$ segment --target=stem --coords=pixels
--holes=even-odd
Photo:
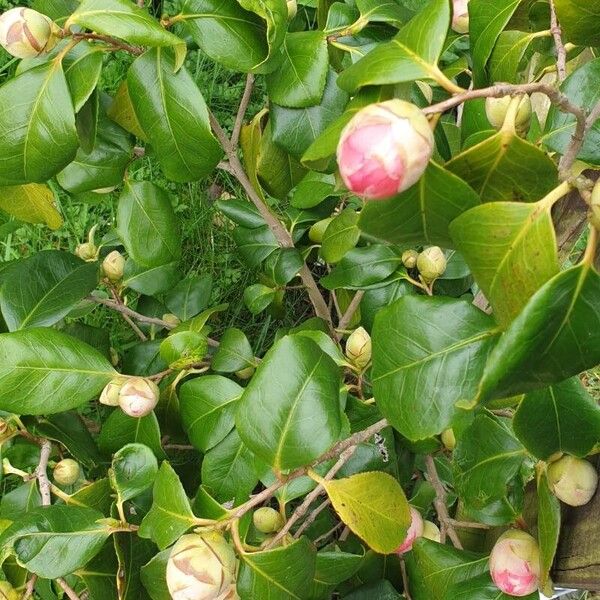
[[[52,448],[50,440],[43,439],[40,442],[41,449],[39,462],[35,472],[35,476],[37,479],[40,492],[42,505],[47,506],[51,504],[51,485],[47,475],[47,469],[50,453]]]
[[[581,262],[588,265],[592,267],[594,262],[598,244],[598,230],[594,226],[590,226],[590,230],[586,248]]]
[[[451,94],[460,94],[466,91],[462,88],[449,79],[436,65],[432,73],[432,76],[436,83]]]
[[[147,337],[135,323],[132,319],[130,315],[123,311],[121,311],[122,317],[130,326],[142,342],[146,342],[148,339]],[[113,297],[116,304],[120,306],[125,306],[119,295],[117,291],[111,286],[111,292]]]
[[[354,315],[358,309],[362,300],[364,296],[365,292],[361,290],[356,292],[346,311],[342,316],[339,321],[337,330],[342,331],[347,329],[348,325],[351,321]],[[342,336],[338,333],[337,337],[338,341]]]
[[[298,529],[294,534],[294,538],[299,538],[306,529],[310,527],[316,519],[319,514],[326,508],[331,505],[331,501],[328,497],[315,509],[311,512]]]
[[[123,50],[136,56],[143,54],[144,50],[143,48],[127,44],[117,39],[110,36],[93,33],[74,33],[71,37],[75,40],[84,40],[101,41],[111,45],[116,49]]]
[[[230,143],[234,148],[238,146],[239,139],[244,119],[251,97],[253,91],[255,78],[253,74],[249,73],[247,76],[244,92],[240,104],[237,114]]]
[[[571,139],[570,143],[561,159],[559,163],[559,174],[562,179],[567,179],[571,174],[571,169],[583,145],[586,134],[600,117],[600,103],[599,101],[583,120],[577,119],[576,123],[576,127]]]
[[[65,593],[70,600],[80,600],[80,598],[72,588],[67,584],[65,580],[61,578],[57,578],[56,580],[59,585]]]
[[[550,30],[554,39],[557,56],[557,71],[559,84],[566,78],[566,50],[562,38],[562,31],[557,19],[554,0],[549,0],[551,16],[551,28]]]

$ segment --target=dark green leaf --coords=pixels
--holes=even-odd
[[[123,282],[123,285],[141,293],[152,296],[166,291],[173,288],[180,280],[181,276],[179,269],[179,262],[177,261],[149,268],[138,265],[130,258],[126,263]]]
[[[144,417],[138,418],[131,417],[119,410],[114,410],[104,422],[98,441],[99,448],[106,454],[112,454],[128,443],[141,443],[151,448],[157,458],[164,458],[165,454],[162,449],[159,425],[156,416],[152,413]]]
[[[164,301],[169,310],[183,321],[186,321],[199,313],[206,308],[209,303],[212,290],[212,278],[210,275],[188,276],[180,282],[171,290],[165,296]]]
[[[112,485],[117,493],[119,504],[131,499],[140,494],[153,484],[158,471],[158,465],[157,460],[151,449],[142,444],[132,443],[124,446],[113,455],[112,467],[109,473]]]
[[[555,3],[557,15],[565,41],[571,42],[578,45],[589,46],[596,46],[600,44],[600,2],[597,0],[556,0]]]
[[[216,371],[230,373],[254,366],[254,357],[251,345],[243,331],[235,328],[228,328],[221,337],[219,346],[213,356],[211,363],[211,367]]]
[[[141,580],[147,592],[153,600],[172,600],[166,584],[166,570],[168,559],[172,550],[169,548],[160,552],[141,568]]]

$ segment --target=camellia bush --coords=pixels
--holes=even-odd
[[[94,227],[73,252],[54,249],[0,264],[0,432],[3,494],[0,504],[0,598],[169,600],[361,600],[495,600],[553,594],[552,568],[561,532],[561,509],[593,503],[598,481],[593,456],[600,444],[600,407],[585,383],[600,360],[600,277],[596,269],[600,205],[595,170],[600,167],[600,4],[599,0],[192,0],[145,7],[127,0],[35,0],[31,6],[8,9],[0,17],[0,45],[15,58],[0,91],[0,207],[19,222],[62,225],[55,195],[77,202],[116,203],[113,228]],[[221,327],[224,305],[212,305],[207,274],[181,272],[184,224],[172,201],[180,183],[210,184],[218,174],[232,186],[216,202],[215,228],[227,229],[255,282],[243,291],[244,313],[264,325],[260,343],[245,329]],[[228,123],[219,122],[189,69],[191,54],[215,63],[245,84]],[[116,317],[128,322],[130,339],[109,349],[103,336]],[[116,93],[108,95],[102,77],[118,57],[124,66]],[[157,168],[133,171],[133,163],[150,158]]]

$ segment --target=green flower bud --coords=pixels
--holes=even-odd
[[[591,197],[589,216],[589,220],[592,225],[596,230],[600,231],[600,182],[597,182],[593,189]]]
[[[157,385],[149,379],[141,377],[133,377],[128,379],[122,386],[119,392],[118,402],[123,412],[132,417],[139,418],[148,415],[155,407],[158,402],[160,395],[160,391]]]
[[[499,98],[487,97],[485,105],[487,118],[493,127],[497,130],[501,129],[505,120],[509,106],[512,100],[512,96],[506,96]],[[532,112],[532,106],[529,96],[524,95],[521,99],[517,112],[515,120],[515,127],[517,131],[522,132],[528,128]]]
[[[121,280],[123,276],[125,264],[125,258],[118,251],[114,250],[107,255],[103,261],[102,268],[104,274],[111,282],[117,282]]]
[[[255,367],[250,366],[235,372],[235,374],[239,379],[244,380],[250,379],[253,375],[255,371]]]
[[[416,250],[410,249],[403,252],[401,259],[404,266],[409,269],[413,269],[416,265],[419,254]]]
[[[124,377],[115,377],[108,383],[102,391],[99,400],[100,403],[110,406],[119,406],[119,396],[121,388],[128,379]]]
[[[181,322],[181,320],[174,314],[170,313],[166,313],[162,315],[162,319],[170,328],[174,328],[178,326]]]
[[[68,458],[58,462],[54,468],[53,473],[54,480],[61,485],[72,485],[79,479],[80,473],[80,467],[78,462],[72,459]]]
[[[560,459],[550,464],[547,471],[549,484],[556,497],[566,504],[577,507],[587,504],[595,494],[598,484],[598,474],[592,463],[572,456],[566,455]]]
[[[456,439],[453,430],[450,428],[443,431],[441,435],[441,440],[445,448],[450,451],[453,451],[456,445]]]
[[[421,276],[426,283],[431,283],[444,274],[447,265],[447,261],[443,251],[438,246],[431,246],[420,253],[417,260],[417,267]]]
[[[16,590],[12,586],[8,581],[0,581],[0,600],[19,600],[20,596]]]
[[[167,586],[173,600],[235,600],[239,598],[236,591],[236,574],[237,562],[234,551],[221,534],[217,532],[210,532],[201,534],[190,534],[182,536],[172,548],[167,564],[166,575]]]
[[[371,360],[372,347],[370,335],[368,333],[363,327],[359,327],[350,335],[346,343],[345,353],[348,359],[359,368],[364,368]]]
[[[428,520],[424,520],[422,537],[426,538],[433,541],[440,543],[441,541],[441,534],[440,530],[435,523]]]
[[[87,242],[78,245],[75,251],[75,255],[85,261],[92,261],[97,259],[98,248],[93,244]]]
[[[290,20],[291,20],[296,16],[297,12],[297,0],[287,0],[288,18]]]
[[[57,33],[58,29],[48,17],[32,9],[21,7],[15,7],[0,15],[0,45],[13,56],[19,58],[32,58],[49,51],[55,46],[58,39]]]
[[[268,507],[262,507],[253,512],[253,522],[255,527],[259,532],[267,534],[279,532],[284,525],[284,520],[281,514],[275,509]]]
[[[327,218],[322,220],[321,220],[311,226],[309,230],[309,239],[313,242],[317,244],[321,244],[323,240],[324,235],[327,228],[333,219],[331,218]]]

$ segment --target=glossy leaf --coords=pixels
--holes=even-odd
[[[123,285],[143,294],[151,296],[161,293],[173,288],[180,280],[181,276],[179,269],[179,261],[171,262],[152,267],[145,267],[136,264],[133,260],[130,259],[126,262],[124,274]]]
[[[254,357],[252,348],[246,336],[241,330],[234,328],[228,328],[221,337],[220,344],[212,358],[211,366],[216,371],[230,373],[254,366]]]
[[[165,455],[161,445],[161,438],[159,425],[155,414],[151,413],[145,417],[137,418],[131,417],[117,409],[112,412],[104,422],[98,441],[99,448],[106,454],[113,454],[126,444],[131,443],[139,443],[151,448],[157,458],[164,458]]]
[[[152,485],[158,472],[158,465],[156,457],[147,446],[137,443],[132,443],[124,446],[114,454],[111,467],[110,476],[111,482],[118,496],[118,501],[122,503],[137,496]]]
[[[128,90],[127,79],[124,79],[118,88],[110,106],[107,111],[109,117],[127,131],[143,141],[148,141],[147,135],[143,131],[135,113]]]
[[[115,574],[118,568],[117,560],[113,543],[109,540],[97,555],[84,566],[75,572],[77,576],[81,577],[90,595],[90,600],[113,600],[118,598],[117,591]]]
[[[156,547],[151,541],[142,539],[127,532],[121,532],[113,535],[113,540],[118,560],[118,574],[117,578],[118,596],[119,600],[137,600],[145,597],[145,591],[142,584],[141,575],[141,569],[144,564],[155,555]]]
[[[359,218],[358,213],[353,209],[349,207],[345,209],[330,222],[325,231],[320,252],[323,259],[330,263],[335,263],[340,261],[348,251],[355,247],[360,237],[360,231],[357,225]]]
[[[242,395],[236,417],[236,425],[241,438],[251,451],[274,468],[281,471],[295,468],[309,463],[329,448],[337,440],[341,430],[341,419],[339,407],[339,393],[340,377],[337,365],[309,339],[297,336],[286,336],[276,343],[266,355]]]
[[[0,187],[0,209],[19,220],[29,223],[44,223],[53,230],[58,229],[63,223],[62,217],[56,206],[54,194],[50,188],[44,184],[31,183],[23,185],[4,187]]]
[[[170,335],[162,341],[160,348],[160,355],[163,361],[173,369],[184,369],[201,362],[206,355],[208,348],[208,343],[206,335],[192,331],[181,331]]]
[[[556,0],[556,9],[557,15],[565,41],[571,42],[578,45],[589,46],[595,46],[600,44],[600,35],[598,30],[600,25],[600,2],[597,0]]]
[[[171,597],[166,584],[166,568],[171,549],[167,548],[157,554],[147,563],[141,568],[140,577],[145,589],[153,600],[170,600]]]
[[[276,293],[276,289],[260,284],[255,284],[245,288],[243,296],[244,304],[253,315],[257,315],[263,311],[274,301]]]
[[[17,521],[23,514],[32,510],[41,505],[41,496],[38,489],[37,482],[33,480],[18,486],[8,492],[4,493],[0,501],[0,518],[9,521]]]
[[[449,589],[449,597],[458,600],[510,600],[515,596],[498,591],[498,587],[494,584],[489,573],[481,575],[456,584]],[[522,597],[528,600],[538,600],[540,596],[537,591]]]
[[[541,568],[540,587],[545,593],[552,593],[552,584],[550,580],[550,572],[554,559],[558,545],[561,522],[561,509],[559,499],[551,492],[546,475],[545,473],[539,477],[537,490],[538,494],[538,533],[537,537],[540,548],[540,564]]]
[[[186,321],[199,313],[206,308],[209,303],[212,290],[212,277],[208,275],[186,277],[167,293],[164,299],[166,305],[170,311],[183,321]]]
[[[530,46],[539,35],[539,33],[528,33],[521,31],[506,31],[500,34],[490,58],[489,66],[490,80],[494,82],[521,83],[522,75],[520,67],[524,57]]]

